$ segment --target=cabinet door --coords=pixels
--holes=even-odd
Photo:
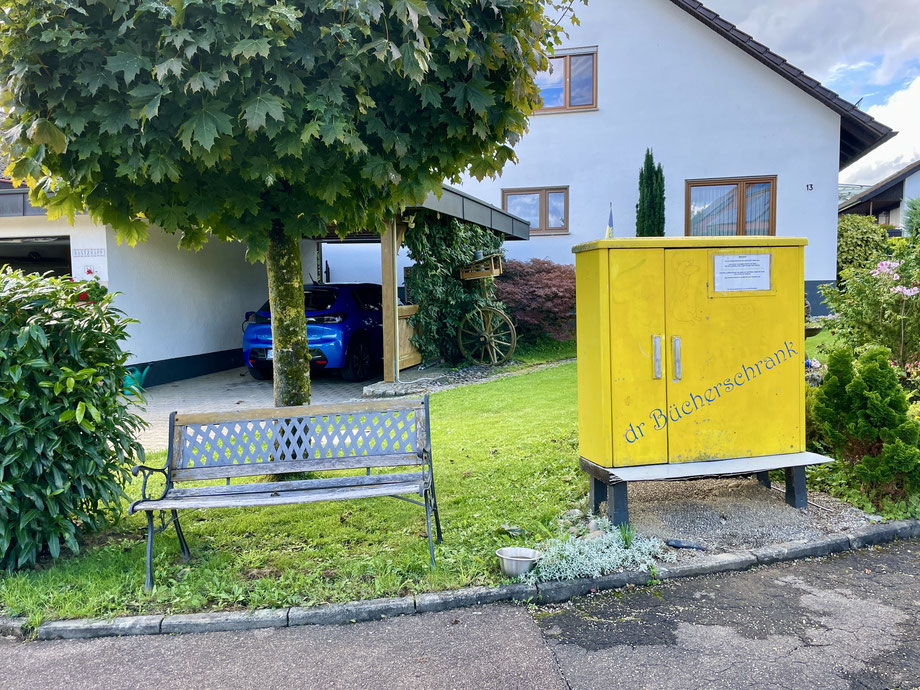
[[[804,445],[804,286],[801,248],[780,247],[767,249],[691,249],[665,250],[667,351],[671,374],[667,379],[667,407],[654,416],[658,425],[667,427],[670,463],[798,452]]]
[[[668,437],[665,429],[654,429],[651,412],[666,408],[667,382],[667,366],[665,354],[665,249],[618,249],[609,251],[610,291],[610,335],[612,434],[614,467],[667,463],[668,459]]]

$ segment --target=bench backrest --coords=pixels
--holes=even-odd
[[[412,465],[423,464],[423,452],[429,445],[428,397],[420,398],[367,401],[349,404],[260,409],[206,414],[180,414],[174,411],[170,418],[169,472],[171,481],[185,481],[317,471]]]

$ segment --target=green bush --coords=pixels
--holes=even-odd
[[[907,200],[906,207],[906,211],[903,225],[904,235],[913,242],[920,240],[920,197]]]
[[[461,266],[473,262],[475,251],[482,251],[484,255],[502,253],[502,238],[495,233],[478,226],[429,212],[416,215],[414,226],[408,229],[405,240],[409,256],[415,263],[407,273],[405,284],[409,299],[420,306],[418,313],[410,318],[410,323],[417,329],[413,341],[426,362],[441,357],[453,364],[462,359],[457,342],[457,334],[463,319],[478,306],[502,306],[494,300],[494,282],[489,278],[487,296],[481,295],[481,281],[462,281],[459,276]]]
[[[818,388],[808,384],[805,388],[805,403],[806,449],[812,452],[823,453],[826,449],[826,440],[821,423],[817,420],[815,412],[815,404],[817,397]]]
[[[45,549],[56,559],[64,543],[72,552],[78,552],[78,529],[97,530],[120,511],[130,462],[144,452],[133,437],[143,424],[121,392],[127,354],[119,347],[129,320],[111,305],[112,295],[100,294],[92,284],[23,273],[4,267],[0,270],[0,567],[9,570],[35,563]],[[87,290],[98,296],[98,301],[87,300]]]
[[[838,281],[846,282],[844,272],[851,268],[862,268],[870,264],[878,262],[885,253],[887,246],[888,234],[872,217],[852,214],[840,216],[838,223],[837,254],[837,277]]]
[[[893,245],[893,257],[868,266],[852,267],[844,270],[844,286],[823,285],[821,291],[836,319],[831,322],[833,334],[844,343],[857,350],[873,345],[890,348],[897,366],[904,368],[907,363],[920,359],[920,247],[902,240]]]
[[[884,348],[872,348],[860,356],[855,366],[852,351],[842,347],[830,355],[827,373],[814,401],[814,414],[838,463],[825,478],[831,486],[844,491],[844,497],[853,499],[845,493],[858,488],[860,496],[876,509],[889,513],[911,512],[920,506],[920,423],[908,417],[908,400],[889,361],[890,352]]]
[[[665,236],[665,184],[662,166],[659,162],[656,167],[652,150],[647,148],[643,166],[640,170],[639,177],[639,201],[636,206],[636,235],[640,237],[649,236],[656,237]]]

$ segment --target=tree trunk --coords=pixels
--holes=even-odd
[[[279,226],[271,230],[266,261],[273,342],[273,374],[274,406],[279,407],[306,405],[310,402],[309,349],[307,337],[303,285],[302,264],[299,239],[285,235],[283,228]]]

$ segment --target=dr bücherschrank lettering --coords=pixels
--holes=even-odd
[[[625,433],[625,438],[628,443],[635,443],[643,438],[647,430],[659,431],[665,429],[669,423],[679,422],[683,417],[690,416],[710,405],[718,404],[724,397],[729,395],[737,388],[741,387],[798,356],[798,352],[792,346],[793,342],[785,341],[784,346],[772,354],[750,365],[745,364],[733,375],[698,393],[691,392],[689,397],[679,404],[675,403],[668,406],[667,411],[657,408],[648,414],[649,422],[631,423]]]

